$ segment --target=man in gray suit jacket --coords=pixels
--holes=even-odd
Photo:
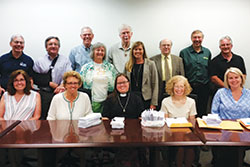
[[[166,39],[164,39],[160,41],[159,47],[161,51],[161,54],[159,54],[150,58],[150,59],[154,61],[157,69],[159,81],[159,88],[158,103],[158,107],[161,107],[161,102],[164,97],[165,90],[165,86],[168,80],[173,76],[178,75],[183,75],[184,77],[184,68],[182,58],[179,57],[171,54],[172,42],[173,41]]]

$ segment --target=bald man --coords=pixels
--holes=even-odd
[[[160,108],[162,99],[164,98],[163,94],[165,93],[165,86],[168,80],[172,77],[176,75],[183,75],[184,77],[184,67],[182,59],[178,56],[171,54],[172,42],[172,41],[168,39],[164,39],[160,41],[159,45],[160,51],[161,49],[161,54],[159,54],[150,58],[152,60],[155,62],[159,78],[159,87],[158,108]]]

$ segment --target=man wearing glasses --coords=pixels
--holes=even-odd
[[[23,53],[24,46],[25,42],[23,36],[18,34],[12,36],[10,41],[10,45],[12,48],[12,50],[8,53],[5,54],[0,57],[0,95],[6,90],[9,77],[12,72],[16,70],[21,69],[28,73],[30,77],[31,76],[32,78],[32,70],[34,63],[34,62],[31,57],[30,57]]]

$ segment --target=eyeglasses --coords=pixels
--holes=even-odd
[[[27,81],[24,79],[19,79],[21,80],[14,79],[15,84],[16,83],[23,82]]]
[[[123,81],[125,82],[117,82],[117,85],[120,85],[128,83],[128,81]]]
[[[174,86],[175,89],[185,89],[185,86]]]
[[[79,85],[79,82],[68,82],[70,83],[65,83],[68,85]]]

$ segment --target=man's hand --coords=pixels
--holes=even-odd
[[[60,93],[65,91],[65,88],[61,85],[57,87],[54,91],[55,94]]]

